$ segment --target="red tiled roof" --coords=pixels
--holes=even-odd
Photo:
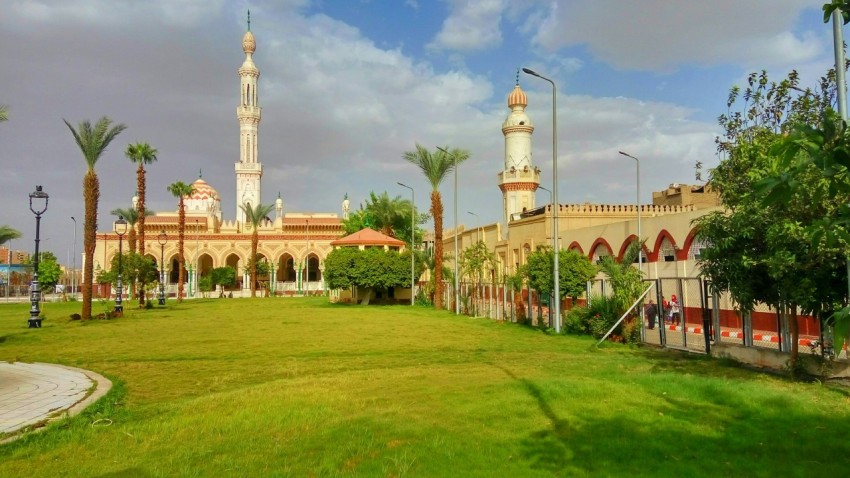
[[[369,228],[366,228],[357,232],[337,240],[330,243],[333,246],[356,245],[405,246],[404,242],[398,239],[391,237]]]

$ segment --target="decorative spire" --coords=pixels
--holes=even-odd
[[[202,179],[202,169],[199,168],[199,174],[198,178],[201,179]]]
[[[248,9],[247,12],[247,30],[250,31],[250,26],[251,22],[250,17],[250,9]]]
[[[519,78],[520,68],[517,68],[516,73],[516,81],[515,85],[518,86],[519,86]]]

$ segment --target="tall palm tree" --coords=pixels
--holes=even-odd
[[[435,289],[434,304],[437,309],[442,308],[442,294],[443,286],[442,282],[443,270],[443,203],[438,187],[448,173],[453,171],[455,167],[469,158],[470,152],[459,149],[454,149],[450,151],[446,148],[433,153],[421,145],[416,144],[416,150],[405,152],[403,156],[405,160],[419,167],[432,187],[430,212],[434,220],[435,246],[434,256],[436,260],[435,269]]]
[[[137,173],[137,190],[138,200],[137,207],[139,211],[145,211],[146,185],[145,170],[144,165],[152,163],[156,161],[158,151],[145,142],[136,143],[128,145],[125,151],[125,155],[134,163],[138,164]],[[139,232],[139,255],[144,257],[145,253],[145,216],[148,214],[138,214]],[[140,305],[144,306],[145,294],[139,294]],[[142,279],[141,290],[144,291],[144,279]]]
[[[138,143],[128,145],[125,151],[125,155],[134,163],[138,164],[137,173],[137,187],[138,201],[137,206],[138,210],[145,210],[146,190],[145,165],[150,164],[156,161],[158,151],[150,146],[148,143]],[[143,215],[138,217],[140,246],[139,247],[139,254],[144,256],[145,250],[144,240],[145,236],[144,226],[145,220]]]
[[[252,228],[251,257],[249,263],[251,278],[251,296],[256,297],[257,254],[259,238],[258,237],[258,228],[274,208],[274,204],[267,205],[259,204],[253,207],[249,204],[239,206],[244,213],[248,223],[250,223]]]
[[[182,181],[178,181],[168,186],[168,191],[178,198],[179,223],[178,228],[178,261],[179,265],[178,282],[178,302],[182,302],[183,298],[184,284],[185,279],[184,274],[185,269],[184,252],[185,218],[185,204],[184,199],[195,192],[194,187],[190,184],[183,183]]]
[[[21,232],[14,229],[9,226],[5,225],[0,225],[0,245],[4,244],[10,240],[17,239],[21,237]]]
[[[91,319],[92,293],[92,286],[94,266],[94,253],[96,242],[97,214],[100,194],[98,177],[95,171],[95,165],[108,146],[127,126],[120,124],[112,125],[112,120],[104,116],[93,127],[88,120],[81,121],[78,125],[76,130],[67,120],[62,119],[68,127],[83,155],[87,165],[87,171],[83,179],[83,190],[85,214],[83,236],[85,260],[84,274],[82,288],[82,308],[81,315],[83,320]]]

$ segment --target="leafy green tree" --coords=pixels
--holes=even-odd
[[[345,289],[353,287],[372,288],[378,290],[385,290],[391,287],[398,288],[410,287],[410,251],[399,253],[395,251],[385,251],[379,248],[371,248],[363,250],[352,248],[339,248],[332,251],[325,260],[325,267],[324,276],[329,288],[337,289]],[[421,266],[416,273],[421,274]]]
[[[765,72],[750,75],[742,96],[739,88],[732,88],[727,104],[728,112],[719,118],[724,134],[716,140],[722,160],[711,173],[711,182],[727,210],[700,217],[696,222],[699,239],[707,244],[702,256],[701,273],[710,280],[715,290],[728,290],[742,311],[751,311],[759,302],[790,311],[791,367],[795,371],[798,360],[798,315],[833,308],[846,297],[846,271],[842,257],[847,248],[841,227],[831,227],[826,232],[821,226],[837,216],[850,200],[850,195],[824,176],[822,168],[829,165],[829,158],[819,153],[827,143],[837,145],[844,141],[835,128],[842,125],[831,111],[830,105],[834,99],[834,70],[820,80],[817,90],[800,88],[796,71],[780,82],[770,82]],[[733,108],[741,95],[745,102],[736,112]]]
[[[633,266],[637,259],[642,245],[637,241],[632,241],[628,247],[621,262],[617,262],[612,256],[602,256],[599,265],[599,270],[606,276],[613,291],[612,298],[619,314],[622,315],[642,293],[642,272]]]
[[[194,193],[194,186],[178,181],[169,185],[167,188],[170,193],[178,199],[178,260],[179,264],[178,281],[178,303],[183,301],[185,273],[184,243],[186,221],[185,214],[185,198]]]
[[[258,230],[263,221],[266,220],[268,215],[274,208],[273,204],[266,205],[258,204],[253,207],[249,204],[239,206],[244,213],[247,221],[250,225],[252,229],[251,252],[251,257],[247,264],[250,268],[251,282],[251,296],[256,298],[256,281],[258,273],[257,269],[258,265],[258,257],[257,252],[259,239]]]
[[[562,299],[567,297],[578,298],[585,293],[587,282],[596,275],[597,269],[586,256],[575,251],[562,249],[559,253],[559,265],[560,291]],[[543,247],[529,255],[523,272],[528,278],[530,286],[542,294],[549,295],[553,292],[553,279],[554,251],[549,247]]]
[[[237,282],[236,271],[232,266],[225,266],[212,269],[210,276],[210,280],[212,287],[221,286],[220,296],[224,296],[224,288],[235,286]]]
[[[439,190],[439,186],[448,174],[456,167],[469,158],[469,152],[459,149],[454,149],[450,151],[446,148],[433,153],[423,146],[416,144],[416,150],[405,152],[403,156],[405,160],[419,167],[426,179],[432,187],[430,213],[434,220],[435,247],[434,256],[436,258],[434,280],[435,278],[434,304],[437,309],[442,308],[443,273],[443,207],[442,198]]]
[[[137,281],[154,282],[158,280],[158,271],[156,263],[150,257],[144,256],[134,252],[121,253],[121,268],[122,282]],[[117,286],[117,276],[119,268],[118,259],[119,255],[117,254],[112,257],[109,269],[102,269],[98,278],[101,283],[110,283]]]
[[[94,254],[96,243],[96,237],[98,206],[100,196],[99,181],[95,168],[98,161],[109,145],[127,126],[120,124],[112,125],[112,121],[104,115],[93,127],[88,120],[81,121],[75,129],[67,120],[63,120],[71,132],[74,139],[84,157],[87,167],[83,180],[84,216],[83,243],[85,262],[82,289],[82,307],[81,316],[83,320],[91,320],[92,292],[91,287],[94,269]]]
[[[459,268],[462,269],[464,275],[473,281],[473,296],[477,295],[480,285],[489,274],[488,272],[496,267],[496,257],[494,253],[488,250],[486,245],[482,240],[461,251],[460,257]],[[473,315],[477,315],[477,311],[473,311]]]
[[[8,120],[8,107],[5,105],[0,105],[0,122],[4,122]]]
[[[49,291],[53,290],[61,278],[62,272],[57,258],[54,253],[47,251],[39,252],[39,262],[38,266],[39,280],[40,287],[45,291]],[[25,265],[33,266],[34,262],[34,257],[29,257],[24,262]]]

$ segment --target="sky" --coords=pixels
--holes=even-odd
[[[83,204],[82,181],[87,166],[63,119],[73,124],[106,116],[127,126],[96,164],[101,187],[98,230],[111,230],[111,209],[129,207],[136,187],[135,165],[124,156],[126,145],[144,140],[158,150],[158,161],[147,168],[147,204],[153,211],[176,211],[177,201],[165,188],[177,180],[190,183],[200,175],[220,193],[224,220],[236,216],[234,164],[239,160],[237,107],[247,9],[257,44],[254,60],[261,73],[258,87],[262,118],[259,128],[259,159],[263,163],[262,202],[271,203],[281,194],[285,212],[340,213],[345,193],[356,210],[372,191],[409,198],[400,181],[415,188],[417,208],[428,209],[431,188],[419,170],[401,158],[417,144],[467,149],[472,157],[458,168],[458,222],[470,228],[502,220],[502,198],[496,179],[504,164],[503,122],[509,111],[506,100],[523,66],[550,77],[557,86],[558,187],[560,203],[650,203],[652,193],[673,183],[696,184],[695,163],[704,164],[703,180],[718,161],[714,141],[730,87],[743,84],[749,72],[766,69],[776,81],[795,68],[810,86],[833,65],[832,26],[822,22],[821,0],[640,0],[522,0],[4,0],[0,24],[0,104],[8,106],[9,120],[1,124],[0,222],[24,233],[11,248],[33,250],[35,222],[27,197],[40,184],[51,198],[41,223],[41,250],[52,250],[63,264],[82,249]],[[541,186],[552,187],[552,89],[548,82],[521,73],[518,80],[528,96],[527,112],[534,123],[533,163],[541,169]],[[441,186],[447,227],[453,226],[454,180],[450,175]],[[617,153],[624,151],[640,159],[641,197],[636,198],[636,162]],[[537,205],[549,202],[548,192],[537,191]]]

